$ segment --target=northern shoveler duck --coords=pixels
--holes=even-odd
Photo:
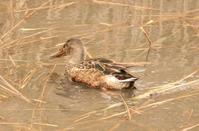
[[[74,82],[77,82],[85,84],[89,87],[93,88],[110,89],[114,89],[135,88],[134,83],[137,79],[137,78],[128,73],[126,70],[129,66],[128,64],[117,63],[111,60],[103,58],[89,59],[85,60],[85,50],[83,44],[81,40],[76,38],[72,38],[66,41],[66,42],[60,50],[59,48],[59,52],[53,55],[52,57],[55,58],[64,56],[67,61],[66,64],[65,76]]]

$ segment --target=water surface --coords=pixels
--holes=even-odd
[[[148,0],[144,1],[122,0],[113,1],[83,0],[66,0],[32,1],[20,0],[16,2],[12,1],[0,1],[0,75],[9,83],[32,102],[28,103],[11,92],[1,88],[0,98],[0,129],[8,131],[11,130],[40,130],[44,131],[65,130],[128,130],[162,130],[199,130],[198,124],[199,120],[199,108],[198,99],[199,75],[198,70],[199,60],[198,13],[199,2],[195,1],[186,1],[182,0],[176,1],[165,0],[155,1]],[[110,109],[105,108],[124,102],[120,97],[112,97],[99,90],[94,90],[79,86],[71,86],[67,84],[63,84],[64,78],[64,59],[52,60],[48,58],[70,37],[76,37],[81,38],[84,43],[87,50],[92,57],[103,57],[115,60],[121,62],[146,62],[150,63],[141,67],[136,67],[130,70],[132,74],[140,78],[135,84],[137,88],[136,96],[142,95],[144,99],[141,98],[134,100],[132,95],[129,91],[115,92],[113,93],[121,94],[131,110],[131,117],[129,117],[124,105],[114,107]],[[1,80],[1,87],[7,87],[5,81]]]

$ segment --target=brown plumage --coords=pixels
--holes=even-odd
[[[126,68],[130,67],[129,66],[128,64],[117,63],[113,61],[108,59],[102,58],[91,59],[85,60],[84,49],[83,43],[78,39],[77,39],[71,38],[73,39],[69,39],[59,51],[58,53],[52,56],[53,57],[58,57],[65,56],[66,61],[67,59],[65,74],[67,78],[74,82],[77,82],[85,84],[89,87],[93,88],[112,89],[120,89],[134,87],[134,82],[138,79],[126,72]]]

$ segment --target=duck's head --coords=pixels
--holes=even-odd
[[[51,58],[58,58],[63,56],[67,57],[68,60],[66,60],[70,63],[79,63],[84,60],[85,57],[84,48],[83,44],[81,40],[77,38],[70,38],[72,39],[68,39],[65,43],[59,50],[56,54],[52,55]]]

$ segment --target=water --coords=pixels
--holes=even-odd
[[[199,112],[198,97],[198,71],[189,77],[189,78],[171,86],[178,86],[170,91],[163,91],[157,90],[144,99],[133,101],[128,91],[114,93],[121,94],[128,103],[129,106],[138,112],[132,111],[132,117],[130,121],[124,106],[115,107],[109,110],[103,110],[107,108],[123,101],[120,97],[112,97],[99,90],[95,90],[76,85],[72,86],[60,82],[64,77],[64,63],[63,59],[53,60],[49,59],[50,55],[57,51],[61,44],[71,37],[78,37],[82,39],[88,52],[94,57],[102,57],[111,59],[121,62],[146,62],[147,52],[151,40],[152,44],[148,57],[148,64],[143,67],[138,67],[131,69],[132,73],[136,76],[140,78],[135,84],[138,89],[135,95],[146,94],[155,87],[162,90],[168,88],[166,84],[175,82],[198,70],[199,61],[198,26],[198,11],[199,3],[196,1],[171,1],[167,0],[155,1],[148,0],[143,2],[122,0],[116,1],[98,1],[94,0],[76,1],[61,0],[37,1],[32,1],[20,0],[16,2],[12,1],[0,1],[0,33],[1,37],[0,46],[0,74],[5,79],[14,87],[22,92],[22,94],[33,102],[28,103],[1,88],[0,98],[0,130],[40,130],[44,131],[55,130],[140,130],[181,130],[198,124]],[[191,130],[198,130],[198,125]],[[160,101],[153,106],[148,105]],[[1,85],[5,85],[1,80]],[[112,115],[119,115],[114,117]],[[144,31],[140,28],[143,27]]]

